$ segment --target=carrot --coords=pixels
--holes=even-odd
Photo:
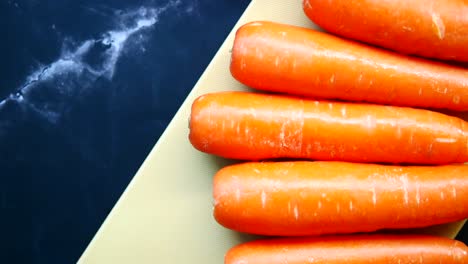
[[[320,161],[277,161],[275,162],[247,162],[224,167],[215,174],[213,185],[214,217],[219,224],[235,231],[259,235],[278,236],[300,236],[334,234],[341,234],[424,227],[462,220],[468,217],[468,165],[459,164],[434,166],[403,166]]]
[[[343,39],[332,35],[310,29],[271,22],[252,22],[242,26],[236,33],[231,56],[230,70],[233,77],[245,85],[256,89],[326,99],[336,99],[383,104],[462,111],[468,111],[468,70],[455,66],[403,55]]]
[[[292,264],[314,263],[319,264],[339,264],[343,263],[354,264],[401,264],[416,263],[437,264],[441,263],[448,264],[463,264],[468,263],[468,249],[466,245],[459,241],[447,238],[423,235],[404,235],[400,236],[384,235],[361,235],[357,236],[290,238],[263,239],[246,242],[232,247],[225,256],[225,264],[281,264],[285,263]]]
[[[462,0],[389,0],[385,1],[377,0],[355,0],[351,1],[333,0],[326,1],[320,0],[303,0],[303,6],[304,12],[311,20],[324,29],[334,34],[388,48],[402,53],[411,54],[432,58],[468,62],[468,1]]]
[[[243,92],[220,92],[200,96],[192,103],[189,138],[194,147],[203,152],[227,158],[245,160],[259,160],[281,158],[291,158],[364,162],[434,164],[458,163],[468,161],[468,124],[459,118],[427,110],[389,106],[332,102],[307,100],[283,95],[272,95]]]

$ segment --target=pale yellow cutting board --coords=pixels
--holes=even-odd
[[[225,252],[233,245],[252,238],[225,229],[216,224],[212,216],[212,202],[211,191],[212,177],[217,170],[229,162],[199,152],[193,149],[188,140],[188,119],[192,101],[203,93],[226,90],[240,90],[247,89],[232,78],[229,71],[230,49],[232,45],[235,31],[239,26],[247,22],[257,20],[267,20],[317,28],[303,15],[301,0],[253,0],[231,32],[167,128],[81,257],[78,263],[86,264],[97,263],[139,263],[177,264],[198,263],[209,264],[222,263]],[[425,231],[454,238],[463,224],[456,223],[426,230]]]

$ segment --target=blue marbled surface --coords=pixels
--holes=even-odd
[[[201,74],[250,1],[232,0],[211,1],[207,0],[151,1],[96,0],[73,1],[2,0],[0,4],[1,41],[0,86],[0,239],[0,263],[73,263],[77,260]]]

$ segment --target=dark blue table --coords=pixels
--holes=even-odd
[[[198,0],[160,1],[87,0],[79,1],[66,0],[60,1],[2,0],[0,4],[1,42],[2,59],[0,66],[0,178],[1,229],[0,263],[71,263],[77,260],[201,74],[234,24],[247,6],[248,0],[226,0],[220,1]]]
[[[5,1],[0,1],[1,42],[2,58],[0,65],[0,180],[1,228],[0,263],[71,263],[77,260],[187,95],[194,85],[229,32],[250,1],[211,1],[207,0],[147,1],[86,0],[82,1]]]

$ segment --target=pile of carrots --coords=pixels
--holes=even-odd
[[[391,232],[448,223],[468,218],[468,150],[468,70],[465,65],[468,61],[468,2],[461,0],[395,0],[383,1],[303,0],[303,12],[324,31],[267,21],[248,22],[237,30],[232,48],[230,70],[233,77],[253,91],[232,91],[204,94],[192,103],[189,140],[198,151],[240,161],[217,171],[213,181],[214,217],[220,225],[236,231],[270,237],[236,245],[225,254],[225,264],[281,263],[468,263],[468,247],[460,241],[443,237],[406,232],[395,234]]]

